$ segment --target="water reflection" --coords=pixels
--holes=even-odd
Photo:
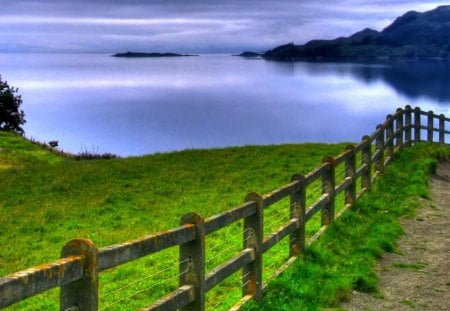
[[[352,75],[369,83],[375,80],[380,79],[395,89],[399,93],[409,98],[414,99],[425,97],[443,104],[450,104],[450,65],[448,62],[435,61],[431,62],[406,62],[396,63],[390,66],[374,67],[369,66],[352,68]]]
[[[76,153],[86,149],[93,152],[110,152],[126,156],[191,148],[219,147],[233,145],[286,143],[359,141],[362,135],[371,133],[386,115],[407,104],[440,113],[448,113],[449,93],[447,86],[449,81],[447,64],[442,63],[422,64],[418,63],[387,65],[314,63],[280,63],[242,59],[225,55],[212,55],[179,59],[117,59],[102,55],[0,55],[0,72],[13,85],[19,87],[24,100],[24,109],[27,115],[25,130],[28,135],[42,141],[58,140],[62,149]]]
[[[337,75],[342,77],[350,75],[358,80],[370,85],[376,82],[380,81],[391,87],[399,94],[414,100],[421,98],[427,98],[441,104],[450,104],[450,62],[442,61],[405,61],[403,62],[394,62],[375,64],[321,63],[301,63],[301,64],[289,62],[285,63],[271,62],[270,63],[275,72],[293,76],[302,70],[307,71],[310,76]]]

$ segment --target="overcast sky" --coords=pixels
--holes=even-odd
[[[0,52],[16,51],[25,52],[87,52],[110,53],[130,50],[134,51],[194,53],[216,52],[233,53],[245,50],[264,51],[278,45],[293,42],[300,44],[312,39],[330,39],[340,36],[346,36],[368,27],[380,31],[389,24],[398,16],[410,10],[425,11],[447,3],[445,1],[365,0],[272,0],[223,0],[219,1],[185,0],[0,0]]]

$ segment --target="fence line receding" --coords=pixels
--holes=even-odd
[[[238,310],[242,304],[251,299],[260,300],[263,292],[263,255],[285,238],[289,239],[289,258],[275,271],[276,276],[289,266],[325,229],[332,222],[351,206],[361,195],[369,190],[373,182],[401,149],[422,141],[448,144],[450,135],[449,118],[407,106],[403,109],[399,108],[393,115],[388,115],[384,123],[377,126],[376,131],[368,136],[364,136],[361,142],[355,146],[348,146],[344,152],[336,157],[326,157],[321,165],[306,175],[294,174],[289,183],[267,194],[248,193],[243,204],[225,212],[205,219],[196,213],[188,213],[181,218],[180,227],[154,234],[124,243],[97,249],[91,241],[84,239],[76,239],[68,242],[62,249],[62,258],[51,263],[28,269],[0,278],[0,309],[55,287],[60,287],[60,310],[99,310],[98,276],[101,272],[175,246],[179,247],[179,287],[150,306],[142,306],[143,310],[204,310],[206,293],[234,273],[241,272],[242,298],[230,310]],[[242,249],[235,255],[208,271],[205,270],[205,237],[238,221],[242,221]],[[278,202],[283,203],[283,199],[288,200],[288,220],[266,234],[267,227],[263,217],[269,208]],[[307,223],[315,216],[320,217],[320,229],[311,237],[306,233]],[[341,209],[337,210],[338,199],[343,200]]]

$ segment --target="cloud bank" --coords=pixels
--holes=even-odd
[[[72,52],[111,53],[128,50],[139,51],[167,51],[185,53],[233,53],[245,50],[264,51],[278,45],[290,42],[304,43],[312,39],[330,39],[340,36],[346,36],[367,27],[380,30],[387,26],[398,16],[410,10],[425,11],[447,3],[442,1],[364,0],[344,0],[328,1],[316,0],[254,1],[246,0],[210,1],[192,0],[188,1],[172,0],[154,0],[150,1],[138,0],[92,0],[18,0],[3,2],[0,14],[0,52]]]

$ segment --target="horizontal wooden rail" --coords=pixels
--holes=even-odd
[[[364,136],[361,142],[348,148],[336,157],[326,157],[321,165],[305,175],[295,174],[290,182],[264,195],[250,193],[243,204],[220,214],[204,219],[199,214],[189,213],[181,217],[181,226],[127,242],[102,248],[98,251],[91,241],[80,239],[70,241],[63,248],[63,258],[48,264],[20,271],[0,279],[0,309],[55,287],[61,287],[60,310],[98,310],[98,273],[175,246],[180,247],[179,287],[142,310],[205,310],[205,294],[234,273],[242,272],[242,298],[231,310],[238,310],[242,304],[252,298],[260,300],[264,288],[262,255],[289,235],[289,259],[274,272],[275,277],[285,269],[300,255],[302,251],[323,233],[328,225],[354,204],[364,193],[370,190],[372,184],[394,158],[396,153],[404,148],[423,141],[447,144],[450,131],[450,118],[407,106],[386,117],[385,121],[369,136]],[[230,259],[217,265],[211,272],[205,274],[205,252],[211,250],[205,248],[205,237],[242,220],[242,249]],[[289,207],[289,219],[276,230],[264,236],[264,219],[272,217],[270,213],[264,215],[275,203]],[[305,230],[307,222],[320,211],[321,228],[307,241]],[[335,216],[336,196],[344,193],[344,205]],[[315,197],[318,190],[320,195],[311,203],[305,199]],[[424,130],[427,137],[422,137]]]
[[[206,219],[204,225],[204,232],[206,236],[211,233],[221,229],[237,221],[245,218],[252,215],[256,213],[256,206],[255,202],[247,202],[240,206],[220,214],[211,217]]]
[[[298,189],[299,182],[298,181],[294,181],[290,183],[271,192],[264,195],[263,196],[264,206],[265,208],[276,203],[282,199],[287,197],[288,196],[297,189]]]
[[[347,190],[351,185],[353,181],[351,177],[346,177],[343,182],[336,186],[335,189],[335,193],[336,195],[342,192],[343,191]]]
[[[153,253],[158,252],[167,248],[186,243],[195,239],[195,225],[185,225],[185,226],[174,229],[161,232],[145,237],[124,243],[106,247],[99,250],[99,260],[98,269],[101,271],[112,268],[117,266],[140,258]]]
[[[317,201],[313,204],[306,210],[305,217],[305,222],[306,222],[310,219],[328,203],[330,202],[329,194],[323,194],[318,201]]]
[[[251,262],[255,259],[255,254],[254,249],[246,248],[237,256],[224,263],[212,271],[206,276],[205,283],[205,290],[208,291],[221,282],[229,276],[240,269],[245,265]]]
[[[67,258],[61,259],[45,265],[38,266],[15,273],[0,279],[0,307],[6,307],[16,302],[27,298],[55,287],[64,285],[72,282],[81,279],[84,273],[84,258],[81,256],[73,256]]]
[[[180,308],[185,306],[194,301],[194,287],[191,285],[184,285],[179,288],[175,291],[159,300],[148,308],[144,308],[140,311],[165,311],[176,310]]]
[[[298,229],[298,219],[293,218],[295,219],[291,219],[287,225],[283,226],[277,230],[277,231],[270,234],[265,238],[263,243],[262,246],[262,253],[264,253],[281,240],[293,232],[297,229]]]
[[[323,164],[315,169],[309,173],[305,175],[305,186],[307,186],[323,176],[324,170],[328,165],[328,163],[323,163]]]

